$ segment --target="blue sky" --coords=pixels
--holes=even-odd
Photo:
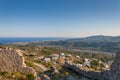
[[[116,36],[120,35],[120,0],[0,0],[0,37],[80,37],[94,35],[111,35]]]

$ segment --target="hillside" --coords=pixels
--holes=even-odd
[[[31,44],[44,45],[56,46],[65,48],[70,49],[76,49],[87,50],[100,51],[107,52],[111,52],[115,53],[119,51],[120,47],[120,36],[114,36],[116,37],[110,36],[105,36],[100,35],[96,36],[92,36],[84,38],[69,39],[67,40],[53,41],[39,42],[33,43]]]
[[[36,78],[38,77],[42,79],[40,80],[42,80],[46,77],[43,75],[46,75],[52,79],[50,80],[58,80],[62,78],[67,79],[65,78],[70,77],[67,75],[71,75],[71,76],[80,78],[83,76],[78,75],[74,72],[70,70],[64,66],[63,65],[65,62],[65,60],[71,61],[73,63],[77,65],[79,63],[84,64],[84,59],[87,58],[91,59],[91,60],[96,58],[99,61],[103,61],[101,62],[105,63],[109,61],[113,60],[113,57],[108,55],[102,54],[97,54],[81,53],[77,53],[79,52],[65,50],[52,47],[45,47],[29,45],[1,45],[0,52],[0,75],[0,80],[34,80],[32,79],[31,78],[32,74],[28,74],[30,73],[34,74],[34,71],[38,74]],[[91,66],[90,70],[98,70],[99,68],[100,67],[96,68],[93,66]],[[88,70],[88,68],[87,67],[83,67],[83,69]],[[60,72],[56,74],[56,72],[54,74],[54,70],[55,68],[55,71]],[[55,55],[60,56],[56,58],[55,59]],[[61,53],[65,54],[63,55],[65,56],[61,56]],[[46,61],[49,57],[50,61]],[[54,69],[52,71],[51,68],[52,66]],[[91,65],[95,65],[93,64],[91,63]],[[76,57],[78,56],[79,58]],[[97,66],[99,66],[98,64]],[[51,76],[52,74],[52,78]],[[34,78],[33,76],[32,78]]]

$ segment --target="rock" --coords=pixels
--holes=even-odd
[[[111,80],[120,80],[120,53],[119,51],[116,55],[116,57],[114,61],[111,66],[110,70],[106,72],[108,73],[105,74],[106,79]]]
[[[20,50],[15,50],[17,51],[10,49],[1,49],[0,52],[0,71],[2,72],[6,72],[4,71],[9,72],[19,72],[26,73],[26,74],[30,73],[34,75],[36,75],[36,73],[34,69],[26,66],[26,64],[24,62],[24,57],[22,55]]]
[[[75,80],[74,77],[73,78],[70,74],[67,78],[67,80]]]

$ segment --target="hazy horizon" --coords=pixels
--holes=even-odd
[[[46,37],[48,36],[42,37],[37,36],[39,37],[31,37],[27,36],[23,37],[18,36],[14,37],[16,36],[12,37],[1,37],[0,35],[0,38],[56,38],[63,39],[76,38],[84,38],[96,36],[105,36],[116,37],[120,36],[120,35],[113,35],[115,36],[111,35],[90,35],[86,36],[83,36],[79,37],[81,36],[77,37],[48,37],[50,36]]]
[[[118,36],[120,36],[120,0],[0,0],[0,37],[59,37],[57,38],[61,37],[66,38],[66,37],[71,38],[85,37],[89,36],[98,35]]]

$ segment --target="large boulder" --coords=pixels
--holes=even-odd
[[[20,50],[5,49],[4,49],[0,49],[0,72],[19,72],[26,73],[26,74],[30,73],[34,75],[36,75],[36,73],[34,69],[30,67],[27,67],[25,63],[24,62],[24,56],[23,58],[22,54]]]

